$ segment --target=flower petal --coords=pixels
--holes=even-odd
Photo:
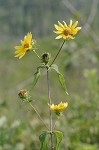
[[[20,50],[24,48],[21,46],[15,46],[15,49]]]
[[[67,26],[67,25],[65,21],[63,21],[65,29]]]
[[[62,38],[62,35],[60,35],[55,38],[55,39],[59,39]]]
[[[55,24],[54,23],[55,28],[60,31],[63,31],[63,29],[59,26]]]
[[[62,25],[58,20],[58,25],[62,28],[64,29],[64,25]]]
[[[75,28],[76,30],[77,31],[81,30],[81,27],[77,27]]]
[[[63,34],[60,35],[64,38],[62,39],[67,39],[69,37]]]
[[[57,30],[59,31],[52,31],[57,34],[61,34],[63,32],[61,31]]]
[[[69,34],[68,38],[73,39],[75,39],[75,37],[74,37],[70,35]]]
[[[32,37],[32,36],[31,32],[27,34],[26,39],[30,44]]]
[[[72,26],[72,20],[70,20],[69,28],[70,27]]]
[[[72,27],[74,28],[78,25],[78,21],[76,21],[73,25]]]

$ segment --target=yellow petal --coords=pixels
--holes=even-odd
[[[26,37],[27,41],[31,42],[32,36],[31,32],[29,33],[28,33]]]
[[[75,37],[74,37],[70,35],[69,34],[68,38],[73,39],[75,39]]]
[[[72,24],[72,20],[70,20],[70,23],[69,25],[71,28]]]
[[[18,58],[20,59],[26,54],[24,53]]]
[[[78,27],[77,26],[76,31],[78,31],[82,28],[80,27]]]
[[[78,21],[76,21],[73,25],[72,27],[74,28],[78,25]]]
[[[19,57],[21,55],[19,54],[18,54],[13,57]]]
[[[24,41],[20,40],[21,44],[24,45]]]
[[[57,34],[61,34],[63,32],[61,31],[52,31]]]
[[[65,27],[67,27],[67,25],[65,21],[63,21]]]
[[[15,49],[20,50],[24,48],[21,46],[15,46]]]
[[[59,26],[55,24],[54,23],[55,28],[60,31],[63,31],[63,29]]]
[[[25,51],[24,53],[20,53],[16,55],[15,56],[15,57],[19,57],[20,60],[25,54]]]
[[[67,101],[64,105],[66,108],[68,105]]]
[[[60,35],[55,38],[55,39],[59,39],[62,38],[62,35]]]
[[[67,36],[63,34],[60,35],[65,39],[67,39],[68,36]]]
[[[80,27],[76,27],[78,28],[72,28],[71,33],[72,34],[74,35],[78,33],[77,32],[82,28]]]
[[[64,29],[64,27],[58,20],[58,25],[62,28]]]

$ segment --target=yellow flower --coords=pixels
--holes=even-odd
[[[67,108],[68,104],[67,102],[61,102],[57,105],[51,104],[53,105],[48,104],[50,108],[51,109],[56,111],[60,111],[66,108]]]
[[[78,21],[76,21],[73,25],[72,21],[71,19],[69,24],[68,26],[64,20],[62,25],[58,20],[58,25],[54,24],[56,25],[54,25],[57,31],[55,31],[53,32],[60,35],[55,38],[57,39],[61,39],[59,38],[68,39],[74,39],[74,37],[72,35],[78,34],[77,33],[81,28],[82,27],[77,27],[78,23]]]
[[[15,46],[16,51],[15,52],[16,56],[15,54],[15,57],[19,57],[19,59],[23,57],[27,51],[30,51],[28,50],[32,49],[32,36],[31,32],[27,34],[24,38],[24,40],[19,41],[21,42],[21,46]]]

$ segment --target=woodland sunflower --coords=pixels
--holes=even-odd
[[[51,110],[60,111],[66,108],[67,108],[68,104],[67,102],[61,102],[57,105],[53,105],[55,104],[50,105],[49,103],[49,106]]]
[[[63,20],[63,24],[58,21],[58,25],[55,24],[54,26],[55,26],[56,31],[53,32],[59,35],[55,38],[57,39],[63,38],[64,39],[74,39],[73,35],[77,34],[77,33],[81,28],[82,27],[77,27],[78,23],[78,21],[77,21],[73,24],[72,20],[71,19],[69,25],[66,25],[68,24],[64,21]]]
[[[26,52],[32,49],[33,44],[32,40],[32,36],[31,32],[27,34],[24,38],[25,39],[20,41],[21,43],[21,45],[19,46],[15,46],[16,51],[15,52],[16,56],[15,54],[15,57],[19,57],[20,60],[23,56],[24,56]]]

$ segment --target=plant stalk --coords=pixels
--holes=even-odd
[[[65,40],[64,40],[60,48],[59,48],[58,52],[50,65],[50,68],[51,66],[55,61],[59,54],[65,42]]]
[[[53,143],[52,133],[53,129],[52,126],[53,128],[52,115],[52,111],[49,107],[50,117],[50,129],[51,143],[51,150],[55,149],[54,148]],[[49,74],[48,67],[47,70],[47,78],[48,92],[48,97],[49,105],[51,105],[51,100],[50,91],[50,87]]]

